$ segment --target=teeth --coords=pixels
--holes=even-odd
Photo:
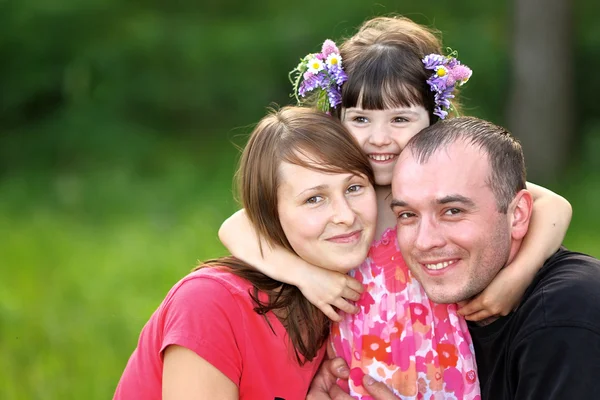
[[[370,158],[377,161],[386,161],[391,159],[395,157],[395,155],[393,154],[384,154],[386,155],[380,154],[369,154],[369,158]]]
[[[454,263],[456,261],[445,261],[447,262],[442,262],[434,264],[425,264],[426,268],[432,270],[439,270],[448,266]]]

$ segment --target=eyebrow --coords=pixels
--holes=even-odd
[[[313,187],[304,190],[294,197],[297,197],[295,198],[301,197],[307,192],[316,191],[320,191],[328,188],[330,186],[328,185],[318,185]],[[360,176],[360,175],[354,173],[350,173],[350,174],[345,180],[345,182],[349,182],[353,177]]]
[[[443,197],[436,200],[436,203],[442,205],[450,203],[461,203],[466,205],[470,207],[474,207],[475,203],[470,199],[464,196],[456,194],[448,195]],[[397,207],[407,207],[409,204],[405,201],[397,199],[393,199],[390,206],[393,209]]]

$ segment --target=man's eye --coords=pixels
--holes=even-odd
[[[451,209],[446,210],[445,214],[448,215],[456,215],[461,213],[463,211],[457,208],[449,208]]]
[[[402,219],[405,220],[410,218],[414,216],[416,214],[409,212],[399,212],[397,216],[398,219]]]

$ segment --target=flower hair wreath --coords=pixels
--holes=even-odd
[[[342,67],[342,58],[336,45],[332,40],[326,39],[320,53],[312,53],[302,58],[299,64],[288,74],[293,87],[293,96],[300,106],[304,103],[300,98],[311,97],[319,110],[329,113],[331,109],[336,108],[341,102],[341,86],[348,78]],[[434,71],[430,78],[426,81],[434,95],[434,109],[433,114],[444,120],[452,108],[451,99],[455,97],[453,93],[455,88],[466,83],[472,75],[472,70],[456,59],[457,51],[450,51],[449,56],[433,53],[426,56],[421,60],[425,69]]]
[[[347,80],[347,76],[342,67],[342,58],[336,45],[332,40],[326,39],[322,46],[321,53],[312,53],[302,58],[299,64],[288,74],[293,87],[293,94],[299,105],[304,104],[300,97],[314,96],[314,100],[318,109],[324,112],[328,112],[338,106],[341,102],[341,85]]]
[[[425,68],[434,71],[430,78],[426,81],[434,95],[434,109],[433,114],[444,120],[448,113],[452,109],[451,99],[455,97],[453,93],[456,86],[461,86],[467,82],[472,74],[472,70],[458,61],[456,57],[457,52],[452,50],[448,56],[433,53],[426,56],[422,59]]]

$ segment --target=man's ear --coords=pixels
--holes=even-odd
[[[514,240],[522,240],[527,233],[533,210],[533,198],[530,192],[524,189],[519,191],[511,203],[509,207],[511,235]]]

